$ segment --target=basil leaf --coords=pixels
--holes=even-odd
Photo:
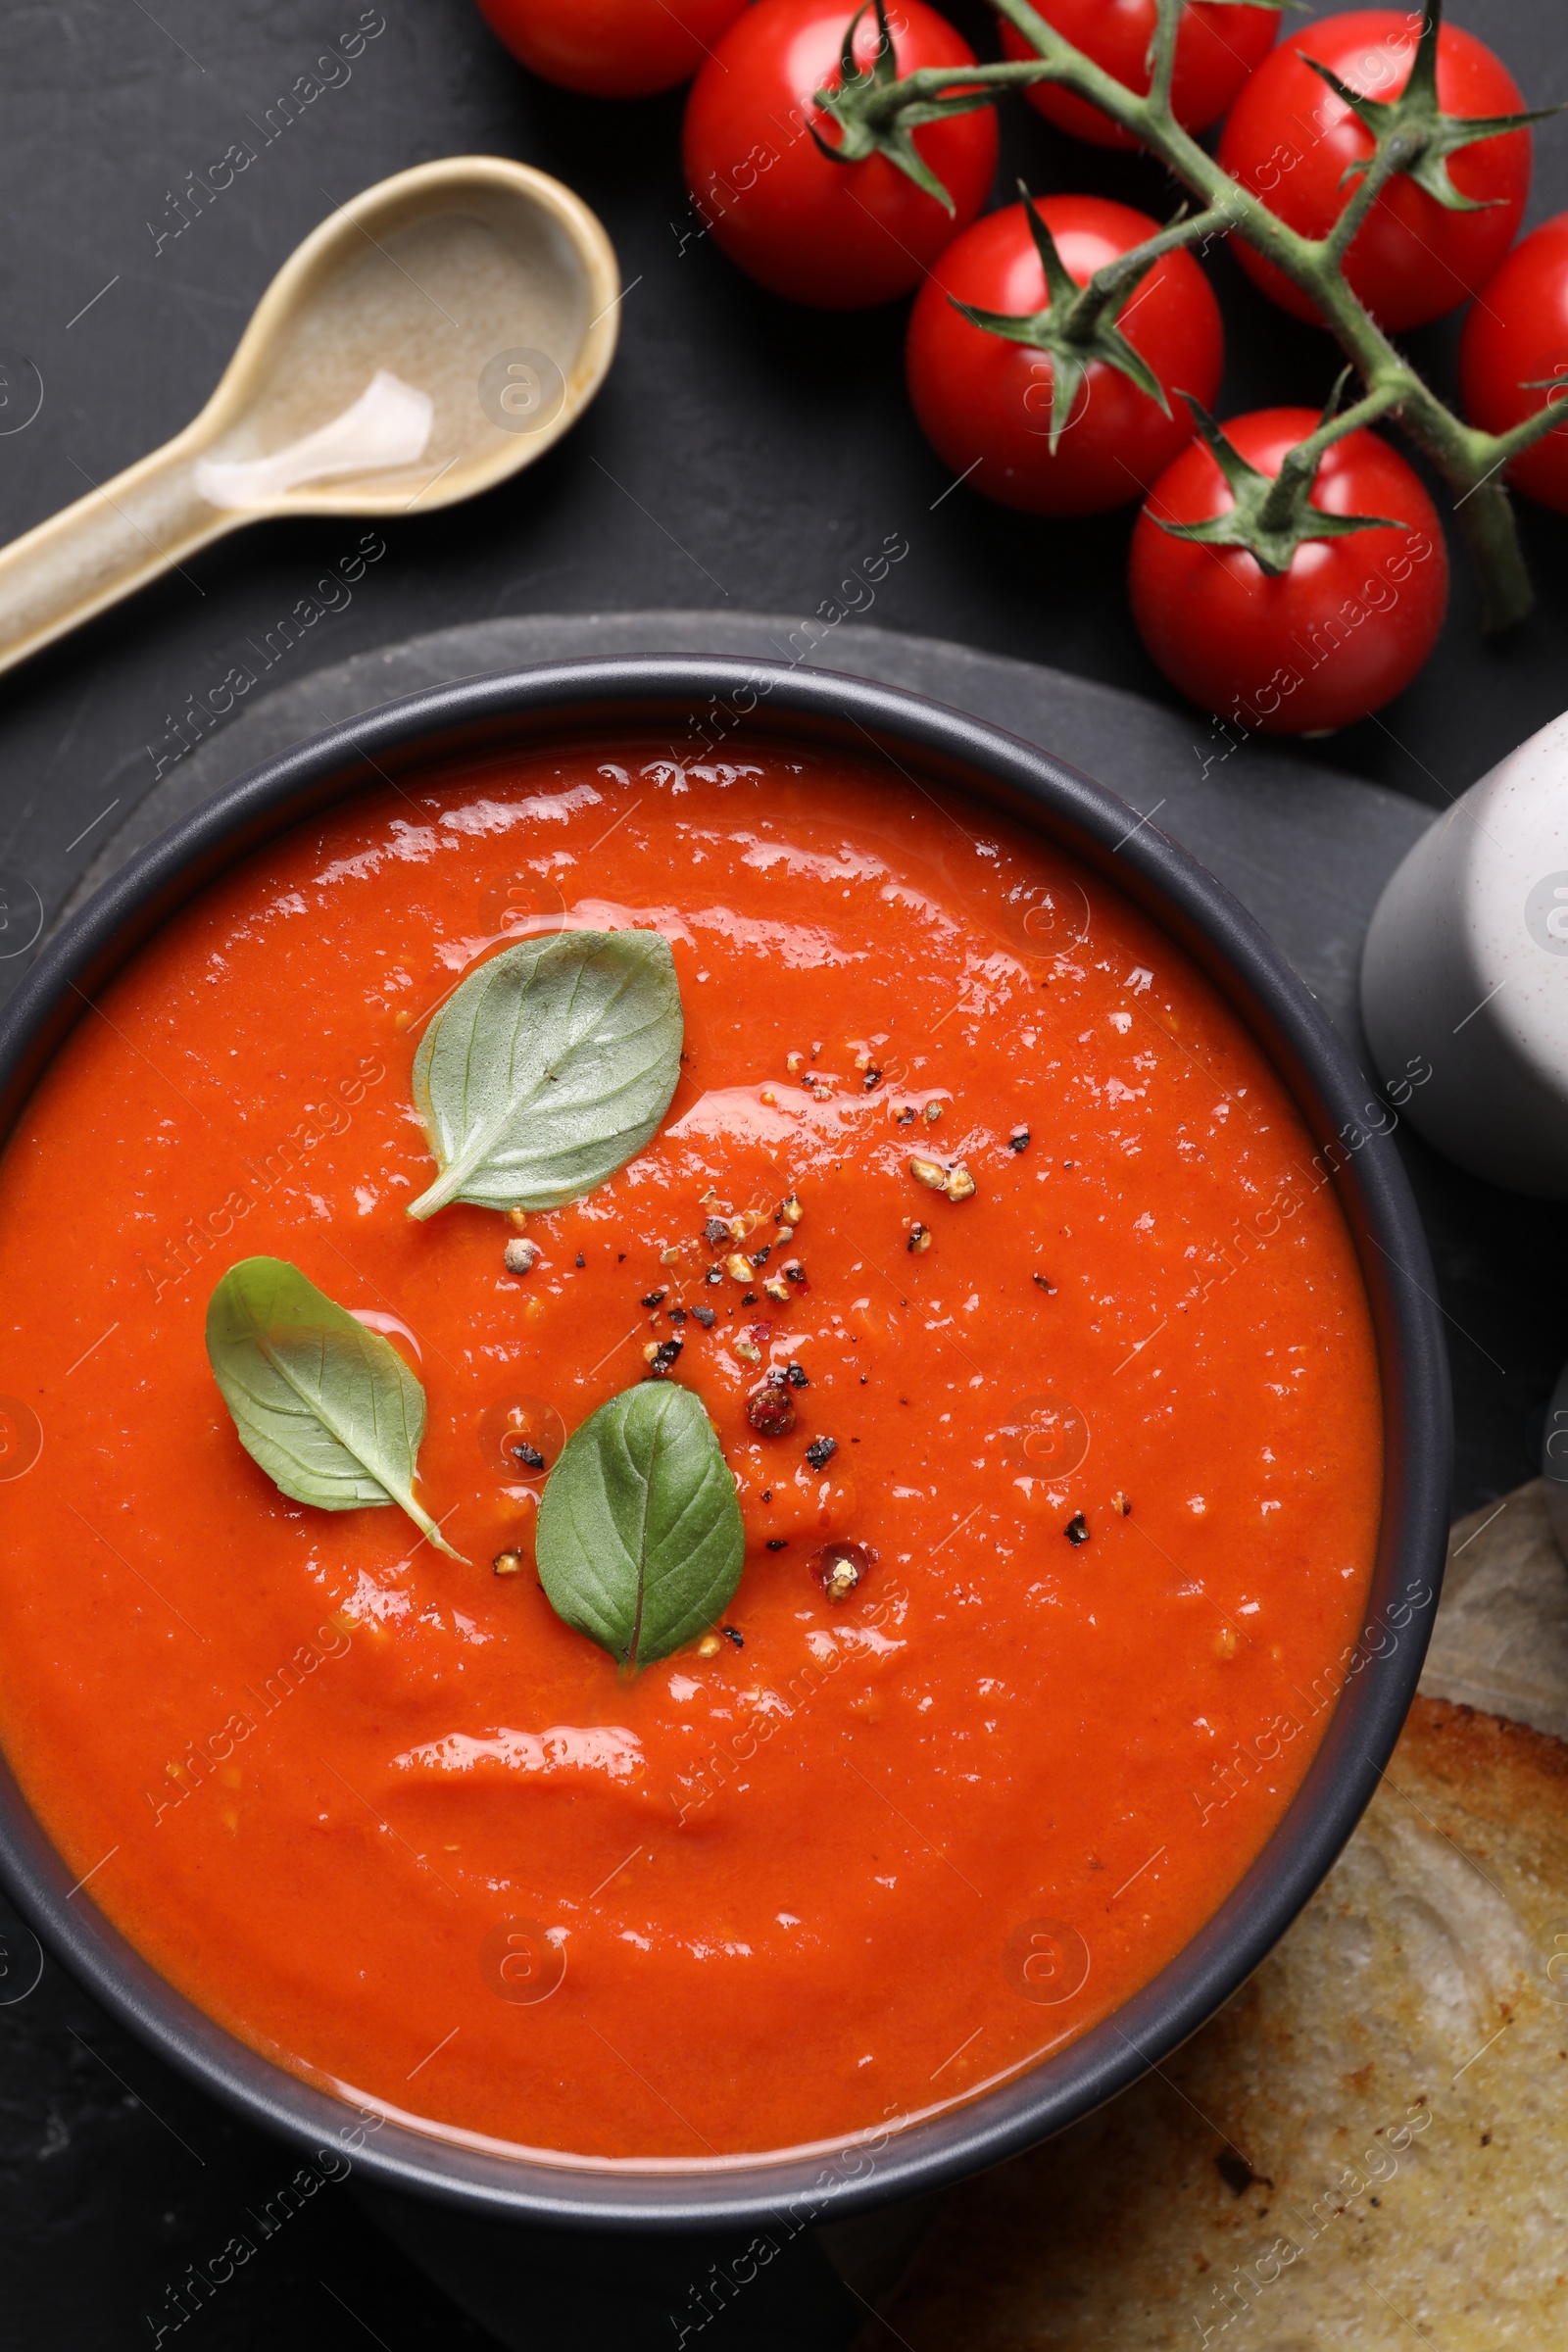
[[[571,1434],[544,1489],[537,1523],[537,1565],[545,1592],[559,1616],[633,1669],[659,1660],[711,1624],[729,1601],[741,1577],[745,1538],[734,1482],[704,1405],[692,1391],[664,1381],[648,1381],[613,1397]]]
[[[205,1338],[212,1368],[242,1444],[284,1495],[329,1511],[396,1503],[447,1556],[461,1559],[412,1494],[426,1409],[423,1388],[390,1342],[361,1324],[287,1261],[259,1255],[233,1264],[218,1283],[209,1301]]]
[[[639,1151],[655,1133],[676,1088],[683,1032],[680,999],[669,943],[659,933],[627,930],[614,933],[584,931],[527,939],[495,956],[462,984],[427,1027],[413,1068],[416,1106],[442,1173],[407,1212],[420,1221],[456,1200],[493,1208],[553,1209],[593,1190]]]

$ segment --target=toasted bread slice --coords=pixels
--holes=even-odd
[[[1420,1685],[1425,1695],[1446,1697],[1568,1740],[1568,1571],[1550,1530],[1544,1481],[1534,1480],[1470,1515],[1451,1529],[1443,1594]]]

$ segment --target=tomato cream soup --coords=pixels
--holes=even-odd
[[[731,766],[678,767],[652,742],[508,758],[340,806],[237,865],[166,925],[85,1013],[25,1108],[0,1169],[0,1371],[9,1446],[0,1496],[0,1740],[30,1803],[89,1897],[192,2002],[282,2067],[433,2131],[592,2160],[697,2164],[875,2132],[971,2097],[1078,2036],[1152,1980],[1224,1901],[1280,1819],[1321,1738],[1365,1601],[1381,1508],[1381,1403],[1367,1304],[1345,1225],[1282,1081],[1172,941],[1102,881],[974,803],[943,805],[895,770],[768,740]],[[661,933],[685,1017],[674,1095],[651,1138],[583,1199],[525,1216],[461,1201],[410,1219],[438,1170],[413,1093],[419,1042],[465,976],[540,932]],[[701,1402],[739,1496],[745,1564],[717,1620],[634,1673],[555,1610],[538,1572],[541,1502],[564,1442],[612,1397],[662,1380]],[[416,1496],[453,1557],[397,1506],[327,1509],[289,1499],[242,1444],[203,1348],[209,1296],[234,1263],[283,1259],[394,1349],[428,1400]]]

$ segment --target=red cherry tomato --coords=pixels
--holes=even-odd
[[[1219,306],[1192,255],[1180,250],[1161,256],[1124,304],[1122,331],[1167,391],[1171,416],[1114,367],[1096,359],[1080,387],[1054,456],[1049,450],[1054,381],[1050,355],[975,326],[953,307],[950,295],[979,309],[1020,316],[1039,312],[1047,302],[1047,280],[1022,204],[986,216],[948,248],[928,275],[912,308],[906,349],[907,386],[921,428],[949,466],[988,497],[1026,512],[1062,514],[1101,512],[1129,502],[1151,483],[1192,436],[1192,416],[1175,391],[1186,388],[1207,406],[1217,390],[1224,360]],[[1069,274],[1081,285],[1101,267],[1158,231],[1158,222],[1127,207],[1091,196],[1044,198],[1038,207]]]
[[[1332,514],[1389,516],[1392,526],[1299,545],[1286,572],[1269,577],[1247,550],[1174,538],[1154,520],[1197,522],[1229,512],[1234,503],[1213,455],[1195,439],[1154,485],[1134,529],[1129,581],[1134,616],[1149,652],[1167,676],[1198,705],[1250,730],[1297,735],[1330,731],[1359,719],[1400,692],[1420,670],[1438,638],[1447,602],[1447,560],[1437,513],[1412,468],[1374,433],[1360,429],[1327,450],[1319,468],[1310,504]],[[1227,438],[1260,473],[1276,475],[1287,450],[1307,438],[1320,420],[1310,410],[1275,409],[1241,416],[1224,427]]]
[[[640,97],[673,87],[691,76],[743,8],[747,0],[477,0],[481,15],[509,50],[526,67],[554,83],[578,92],[609,98]]]
[[[717,243],[749,275],[791,300],[832,310],[886,302],[915,284],[945,246],[981,211],[995,172],[999,137],[991,106],[916,129],[914,147],[954,199],[956,219],[882,153],[849,165],[832,162],[816,145],[808,123],[832,147],[839,127],[812,100],[816,89],[838,84],[841,47],[855,9],[844,0],[758,0],[731,27],[694,83],[684,121],[683,153],[687,183]],[[973,65],[974,54],[948,23],[920,0],[896,0],[888,20],[898,71]],[[858,67],[870,66],[880,37],[874,11],[867,9],[857,24],[854,53]]]
[[[1192,0],[1180,23],[1172,85],[1172,104],[1178,121],[1193,133],[1208,127],[1227,111],[1246,79],[1274,46],[1280,19],[1277,9]],[[1154,0],[1034,0],[1039,15],[1094,62],[1139,95],[1147,94],[1152,79],[1148,60],[1155,25]],[[1025,95],[1039,112],[1061,128],[1094,144],[1130,150],[1139,143],[1099,109],[1057,85],[1043,83],[1026,88]],[[1004,18],[1000,26],[1003,50],[1009,59],[1029,59],[1037,52]]]
[[[1468,418],[1490,432],[1502,433],[1537,412],[1548,398],[1546,386],[1559,379],[1563,390],[1548,397],[1568,403],[1568,213],[1544,222],[1515,248],[1487,285],[1467,318],[1460,346],[1460,375],[1463,406]],[[1567,420],[1510,465],[1507,477],[1533,500],[1561,512],[1568,512],[1568,424]]]
[[[1323,19],[1289,36],[1245,86],[1226,122],[1218,152],[1220,164],[1298,232],[1315,239],[1327,234],[1356,186],[1346,168],[1373,154],[1373,134],[1302,60],[1315,57],[1361,95],[1388,102],[1405,88],[1422,19],[1392,10],[1368,10]],[[1514,237],[1529,193],[1531,134],[1521,129],[1463,148],[1447,159],[1452,185],[1483,209],[1448,211],[1405,174],[1395,177],[1378,198],[1347,256],[1346,274],[1353,290],[1384,326],[1398,331],[1430,321],[1455,307],[1490,278]],[[1438,48],[1438,97],[1445,114],[1474,118],[1517,114],[1524,104],[1515,82],[1494,54],[1468,32],[1445,24]],[[1231,244],[1247,272],[1281,307],[1304,319],[1318,317],[1309,299],[1239,236]]]

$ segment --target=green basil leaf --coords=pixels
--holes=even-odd
[[[537,1565],[546,1594],[559,1615],[632,1669],[668,1655],[718,1618],[738,1586],[744,1558],[744,1533],[734,1481],[708,1414],[695,1393],[671,1382],[650,1380],[612,1398],[571,1434],[545,1487],[537,1521]]]
[[[218,1283],[209,1301],[205,1336],[212,1368],[243,1446],[285,1495],[328,1511],[396,1504],[449,1556],[462,1560],[413,1495],[413,1484],[426,1416],[423,1388],[390,1341],[362,1325],[288,1261],[259,1255],[233,1264]]]
[[[420,1221],[457,1200],[494,1208],[552,1209],[591,1192],[645,1146],[663,1117],[677,1083],[684,1023],[669,943],[657,932],[628,930],[612,933],[583,931],[527,939],[492,958],[461,985],[427,1027],[413,1068],[416,1106],[442,1173],[407,1212]]]

